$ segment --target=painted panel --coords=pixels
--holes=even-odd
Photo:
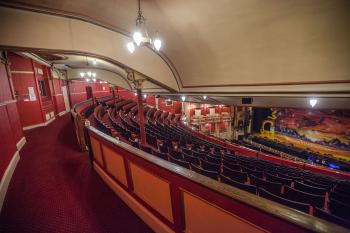
[[[42,123],[44,122],[41,110],[39,99],[39,94],[37,91],[35,79],[33,74],[12,74],[12,78],[16,95],[17,95],[18,105],[18,109],[20,117],[21,122],[23,127]],[[29,94],[29,87],[33,88],[36,99],[31,101]]]
[[[12,98],[12,96],[10,86],[8,79],[8,78],[5,65],[2,63],[0,63],[0,102],[1,102],[13,99]]]
[[[171,199],[170,184],[164,180],[130,162],[130,167],[134,189],[134,193],[142,199],[148,204],[156,210],[162,215],[170,221],[173,222]]]
[[[22,126],[20,122],[19,115],[17,107],[17,105],[14,101],[14,103],[8,104],[6,105],[7,111],[8,116],[14,139],[16,143],[23,137],[23,133]]]
[[[105,160],[106,170],[117,180],[123,184],[127,187],[127,181],[125,167],[123,157],[116,152],[109,148],[103,145],[102,144],[102,149],[104,158]]]
[[[15,143],[10,123],[7,113],[6,106],[4,105],[0,107],[0,136],[1,140],[0,147],[0,177],[2,178],[3,175],[13,156],[17,149],[16,148],[16,141]]]
[[[241,232],[248,233],[267,232],[262,229],[230,213],[191,194],[183,191],[184,208],[185,216],[185,232],[198,233],[206,232],[207,233],[222,233]]]
[[[91,138],[91,143],[94,159],[96,161],[100,164],[98,165],[104,166],[103,158],[102,155],[103,157],[101,150],[100,142],[94,138],[92,136]]]

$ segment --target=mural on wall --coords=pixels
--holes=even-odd
[[[350,111],[338,110],[315,110],[301,109],[281,108],[277,108],[277,117],[275,123],[275,131],[282,134],[297,138],[302,140],[336,148],[338,149],[350,151]]]

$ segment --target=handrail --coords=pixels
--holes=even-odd
[[[105,134],[92,126],[86,126],[88,130],[101,139],[113,145],[121,148],[129,152],[133,155],[168,171],[174,174],[182,177],[224,196],[235,200],[269,214],[305,229],[316,232],[335,232],[344,233],[349,231],[342,227],[317,218],[285,206],[260,197],[246,192],[239,189],[219,182],[172,163],[145,152]]]

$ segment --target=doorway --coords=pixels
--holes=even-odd
[[[67,86],[63,86],[61,87],[64,100],[64,101],[66,112],[70,111],[70,107],[68,95]]]

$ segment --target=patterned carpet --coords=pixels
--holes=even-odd
[[[103,182],[96,173],[91,170],[87,154],[79,152],[75,137],[70,116],[68,115],[56,120],[48,126],[25,132],[27,143],[20,153],[21,157],[16,169],[9,187],[0,217],[0,232],[13,233],[44,233],[57,232],[62,233],[77,232],[81,233],[86,232],[103,233],[114,232],[123,233],[152,232],[150,228],[121,201]]]

